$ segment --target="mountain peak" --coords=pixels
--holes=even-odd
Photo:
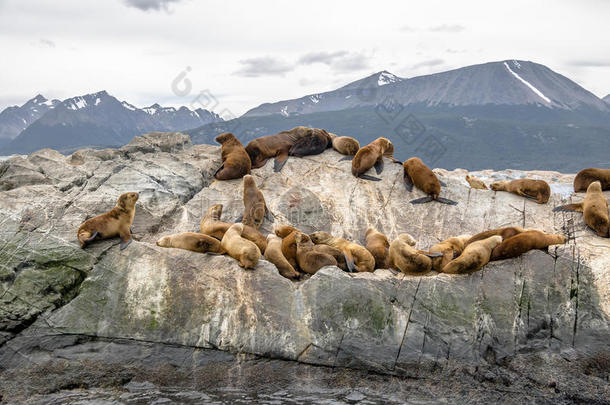
[[[610,104],[610,94],[606,95],[602,100],[606,101],[605,102]]]

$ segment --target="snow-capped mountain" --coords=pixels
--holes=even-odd
[[[217,114],[201,109],[191,110],[186,107],[163,107],[158,104],[143,108],[138,108],[127,102],[118,100],[104,91],[71,98],[55,103],[54,108],[48,110],[0,150],[0,154],[19,153],[28,153],[35,150],[47,147],[63,150],[70,150],[81,147],[90,146],[97,147],[122,145],[130,141],[134,136],[151,131],[179,131],[223,120]]]
[[[29,100],[21,106],[12,106],[5,109],[0,113],[0,141],[7,141],[14,138],[32,123],[60,102],[59,100],[49,100],[40,94]]]
[[[288,115],[341,110],[357,107],[383,104],[389,102],[396,103],[403,106],[416,105],[431,107],[500,106],[538,106],[554,109],[572,110],[589,109],[600,111],[610,111],[609,106],[596,96],[566,77],[553,71],[546,66],[528,61],[507,60],[469,66],[445,72],[405,79],[383,71],[354,82],[333,91],[311,95],[296,99],[264,104],[248,111],[244,116],[256,116],[276,114]]]

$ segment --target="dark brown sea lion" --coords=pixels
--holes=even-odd
[[[393,158],[394,146],[387,138],[380,137],[363,147],[359,149],[353,158],[347,157],[340,160],[352,160],[352,174],[359,178],[375,181],[379,181],[382,179],[364,174],[367,171],[374,166],[377,174],[382,173],[384,166],[383,158],[386,157],[390,159],[395,163],[401,163]]]
[[[410,201],[413,204],[425,203],[432,201],[437,201],[445,204],[456,205],[456,202],[439,196],[441,188],[441,183],[434,172],[429,168],[418,157],[413,157],[403,163],[405,186],[409,192],[413,190],[413,185],[429,195],[428,196]]]
[[[574,183],[574,191],[579,192],[586,191],[588,187],[591,183],[595,181],[599,181],[601,185],[602,190],[606,190],[610,189],[610,169],[590,168],[582,170],[575,176]]]
[[[585,222],[599,237],[610,237],[610,223],[608,211],[608,203],[602,192],[601,183],[598,181],[594,181],[589,185],[583,202],[565,205],[554,208],[553,211],[572,211],[583,212]]]
[[[220,135],[215,138],[215,141],[221,144],[222,164],[215,174],[214,177],[219,180],[228,180],[240,178],[249,173],[251,169],[251,164],[249,156],[242,144],[233,134],[228,132]]]
[[[566,244],[566,238],[564,235],[552,234],[547,234],[543,232],[535,230],[530,230],[506,239],[500,244],[493,249],[490,260],[499,260],[517,257],[526,252],[533,249],[547,249],[549,245]]]
[[[276,227],[275,227],[274,231],[276,235],[282,239],[282,253],[288,261],[295,269],[298,268],[296,257],[296,235],[299,231],[295,228],[291,226],[287,225],[281,225]]]
[[[114,208],[108,212],[86,220],[79,228],[77,232],[77,237],[81,245],[81,248],[85,248],[87,244],[97,239],[106,239],[118,236],[121,237],[120,250],[125,249],[132,241],[132,237],[130,228],[134,218],[135,212],[135,204],[139,197],[138,192],[129,192],[120,195]]]
[[[490,187],[493,191],[505,191],[534,200],[536,203],[541,204],[548,202],[551,193],[550,186],[544,180],[524,179],[516,179],[518,180],[493,182]]]

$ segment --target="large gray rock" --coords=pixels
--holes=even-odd
[[[197,230],[200,219],[211,204],[224,203],[223,218],[231,222],[242,212],[242,180],[215,181],[212,175],[220,163],[220,148],[212,146],[193,146],[181,134],[148,134],[116,152],[83,150],[66,159],[51,151],[39,151],[26,158],[6,161],[0,191],[0,262],[0,339],[8,340],[19,334],[20,339],[36,340],[37,336],[74,335],[129,339],[255,354],[320,365],[353,367],[415,377],[456,362],[463,365],[504,364],[522,353],[546,353],[570,359],[594,357],[609,350],[610,240],[598,238],[584,226],[581,214],[552,213],[553,206],[584,197],[568,192],[573,176],[547,172],[486,172],[474,173],[486,179],[534,176],[551,182],[553,193],[548,204],[540,205],[507,193],[470,189],[464,179],[465,170],[436,172],[448,185],[441,194],[460,203],[455,207],[436,203],[412,205],[407,202],[424,194],[420,191],[407,192],[402,183],[402,167],[388,163],[379,183],[356,179],[334,151],[301,159],[291,158],[280,173],[274,173],[271,164],[252,172],[277,223],[292,223],[308,231],[319,228],[362,243],[367,225],[373,224],[390,237],[409,231],[423,249],[447,237],[508,225],[533,227],[550,232],[569,232],[571,237],[567,245],[528,253],[519,258],[492,263],[473,275],[434,274],[426,277],[395,275],[388,270],[352,275],[327,266],[309,279],[295,283],[280,276],[272,264],[262,259],[254,271],[243,271],[229,256],[211,256],[155,246],[154,241],[166,234]],[[76,240],[76,229],[86,219],[110,209],[121,192],[140,191],[133,229],[137,240],[121,252],[117,240],[98,242],[81,251]],[[0,350],[0,363],[15,363],[19,339],[11,339]],[[272,225],[265,221],[262,230],[270,233]]]

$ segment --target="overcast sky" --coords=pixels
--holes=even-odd
[[[543,64],[575,81],[601,98],[610,92],[610,0],[496,1],[324,1],[132,0],[0,0],[0,109],[12,104],[21,104],[38,93],[60,99],[104,89],[116,97],[141,107],[157,102],[166,105],[191,105],[199,93],[204,92],[200,100],[224,115],[238,115],[259,104],[330,90],[380,70],[387,70],[406,78],[484,62],[508,59],[530,60]]]

